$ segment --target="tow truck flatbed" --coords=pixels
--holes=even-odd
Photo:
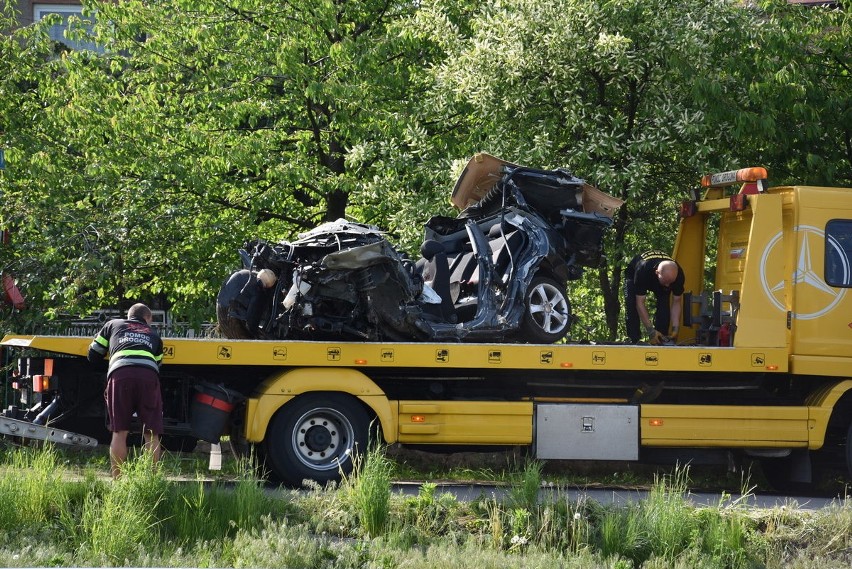
[[[478,369],[557,370],[626,370],[637,371],[754,372],[783,373],[788,371],[787,348],[766,348],[628,345],[624,344],[560,344],[552,345],[518,344],[428,343],[286,341],[164,338],[164,365],[245,365],[293,367],[355,367]],[[91,337],[19,336],[7,335],[2,341],[3,345],[38,349],[42,351],[81,356],[87,353]]]

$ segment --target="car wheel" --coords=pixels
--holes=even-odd
[[[229,316],[227,307],[217,306],[217,321],[219,333],[225,338],[232,339],[253,339],[247,328],[245,321],[235,318]]]
[[[549,277],[543,276],[536,276],[532,281],[525,294],[525,309],[520,328],[522,340],[531,343],[554,343],[567,335],[573,318],[571,313],[570,304],[565,292],[565,285]]]
[[[280,409],[270,423],[265,442],[265,457],[272,474],[287,485],[300,486],[305,478],[321,483],[340,480],[342,476],[351,472],[355,455],[365,452],[368,438],[369,422],[368,413],[359,401],[349,395],[312,393],[300,396]]]

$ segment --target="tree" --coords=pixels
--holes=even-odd
[[[802,6],[776,0],[762,4],[765,10],[760,60],[754,61],[754,80],[749,88],[752,112],[743,113],[743,123],[749,126],[760,120],[764,127],[749,129],[753,136],[749,145],[768,167],[770,175],[775,181],[816,185],[852,186],[852,53],[849,48],[852,43],[852,1],[839,1],[836,6]]]
[[[452,0],[425,1],[413,25],[422,33],[440,38],[445,60],[434,69],[434,108],[449,117],[468,117],[468,144],[540,167],[567,167],[603,190],[626,200],[626,205],[619,210],[608,246],[609,262],[597,271],[595,289],[603,291],[607,337],[617,335],[623,265],[640,248],[671,247],[676,225],[675,205],[709,164],[730,164],[733,153],[724,138],[725,99],[743,97],[747,88],[735,74],[740,60],[758,45],[754,14],[730,2],[690,0],[674,3],[663,0],[511,0],[477,5]]]
[[[236,0],[228,3],[172,1],[152,3],[138,1],[97,3],[97,40],[105,53],[65,52],[54,58],[43,57],[29,92],[37,121],[8,128],[10,167],[4,186],[6,222],[15,226],[39,263],[29,273],[29,284],[53,309],[88,309],[106,305],[119,306],[147,296],[193,319],[209,317],[217,288],[237,260],[235,249],[249,237],[279,238],[346,214],[353,194],[368,181],[375,204],[361,197],[354,202],[354,214],[382,217],[395,208],[379,199],[384,191],[403,195],[430,185],[401,189],[389,175],[401,153],[385,141],[406,139],[409,91],[417,50],[411,40],[389,31],[389,25],[414,7],[409,3],[380,0],[352,2],[309,1],[294,3]],[[36,28],[16,31],[14,35],[39,37]],[[32,220],[49,220],[51,225],[32,226]]]
[[[613,338],[618,335],[622,269],[639,248],[670,248],[676,225],[675,206],[706,170],[763,164],[774,179],[848,185],[852,174],[848,12],[790,7],[782,0],[763,3],[761,10],[726,0],[610,0],[502,0],[493,4],[460,0],[425,0],[415,3],[388,0],[269,2],[265,0],[129,2],[96,3],[100,52],[71,52],[49,40],[44,21],[0,37],[0,145],[6,150],[7,168],[0,176],[2,226],[15,230],[14,245],[0,251],[4,267],[13,265],[37,310],[78,312],[145,299],[195,321],[210,318],[217,286],[238,261],[234,249],[250,238],[287,238],[324,220],[346,215],[381,226],[413,253],[430,213],[450,213],[445,200],[455,174],[473,152],[483,150],[536,167],[567,167],[600,188],[627,200],[607,240],[608,261],[571,293],[592,337]],[[12,14],[5,2],[3,28],[12,26]]]

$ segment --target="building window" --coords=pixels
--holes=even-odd
[[[852,220],[832,220],[827,223],[825,231],[826,238],[825,253],[825,280],[827,284],[837,287],[852,287],[852,267],[849,262],[852,258]]]
[[[93,30],[95,19],[93,15],[83,16],[83,9],[81,5],[41,4],[33,4],[33,21],[39,21],[54,13],[61,19],[52,25],[49,30],[50,39],[60,42],[74,50],[86,50],[103,52],[94,42],[71,40],[66,37],[65,32],[68,28],[70,18],[74,17],[79,19],[79,24],[90,34]]]

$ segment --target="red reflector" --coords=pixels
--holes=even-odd
[[[44,362],[44,376],[53,376],[54,359],[52,358],[46,358]]]
[[[197,393],[195,396],[195,400],[202,405],[206,405],[225,412],[229,413],[234,409],[234,405],[224,400],[218,399],[203,393]]]
[[[735,194],[730,197],[730,211],[734,212],[745,211],[748,202],[745,194]]]
[[[697,212],[697,206],[695,202],[690,200],[686,200],[681,203],[680,210],[680,218],[686,218],[694,216]]]
[[[11,275],[3,274],[2,279],[5,299],[15,308],[21,310],[27,307],[23,296],[17,287],[14,279]]]

